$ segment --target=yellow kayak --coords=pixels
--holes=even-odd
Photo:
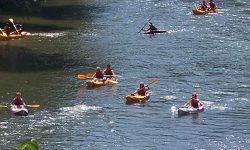
[[[216,10],[204,10],[206,11],[199,9],[196,9],[192,10],[193,14],[196,15],[201,15],[210,14],[214,14],[218,13],[218,12],[217,8]]]
[[[86,82],[87,86],[91,88],[96,87],[107,85],[111,85],[119,83],[118,82],[118,80],[116,79],[107,79],[109,80],[101,81],[87,80]]]
[[[22,38],[28,36],[26,35],[30,35],[30,33],[26,32],[21,32],[21,34],[14,34],[6,35],[0,34],[0,40],[9,40]]]
[[[126,100],[126,104],[131,104],[141,102],[142,103],[149,99],[150,97],[150,92],[148,92],[148,94],[147,92],[145,96],[137,95],[129,95],[124,97]]]

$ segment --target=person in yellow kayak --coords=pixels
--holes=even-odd
[[[145,87],[145,84],[141,82],[139,85],[139,86],[135,92],[133,93],[136,94],[137,94],[141,96],[145,96],[149,89],[146,85]]]
[[[200,5],[200,10],[205,11],[209,10],[208,9],[207,5],[205,0],[203,0],[203,1]]]
[[[116,79],[115,73],[114,72],[110,66],[109,63],[106,67],[106,68],[103,72],[105,78],[108,79]]]
[[[14,105],[20,106],[21,105],[26,105],[22,97],[21,98],[21,93],[19,92],[17,92],[16,95],[13,100],[11,104]]]
[[[195,92],[191,94],[193,95],[192,96],[185,105],[181,106],[184,107],[189,107],[190,106],[194,108],[198,108],[199,106],[199,99],[197,97],[197,93]]]
[[[216,3],[212,1],[214,0],[210,0],[209,4],[208,2],[209,10],[211,10],[215,12],[217,8],[216,4],[214,4]]]
[[[102,71],[100,67],[97,67],[96,71],[93,77],[95,81],[103,81],[103,75]]]

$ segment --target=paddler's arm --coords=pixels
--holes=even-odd
[[[192,100],[188,100],[188,102],[182,106],[182,108],[187,107],[190,105],[191,101]]]

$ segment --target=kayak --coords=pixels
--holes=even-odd
[[[151,30],[153,31],[148,31],[142,34],[151,34],[162,33],[166,33],[168,31],[164,30]]]
[[[150,92],[147,92],[145,96],[137,95],[139,94],[133,95],[129,95],[124,97],[126,100],[126,104],[131,104],[140,102],[141,103],[142,103],[149,99],[150,97]]]
[[[86,82],[87,86],[91,88],[96,87],[102,86],[109,85],[117,84],[118,82],[118,80],[116,79],[108,79],[104,81],[87,80]]]
[[[218,13],[218,10],[213,11],[215,10],[208,10],[210,11],[206,10],[205,11],[200,9],[195,9],[191,11],[194,13],[192,14],[197,15],[201,15],[210,14],[214,14]]]
[[[9,40],[22,38],[27,36],[31,34],[27,32],[21,32],[21,34],[10,34],[9,36],[1,34],[0,35],[0,40]]]
[[[180,107],[178,110],[178,115],[184,115],[193,114],[197,114],[197,113],[205,111],[205,105],[201,102],[199,102],[199,107],[198,108],[190,107],[192,106],[186,107]]]
[[[28,115],[28,111],[26,107],[23,105],[17,106],[19,105],[11,105],[10,109],[13,114],[19,116],[27,116]]]

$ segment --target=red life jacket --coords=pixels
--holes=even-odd
[[[112,69],[111,68],[107,68],[105,71],[105,75],[113,75]]]
[[[24,102],[23,104],[22,98],[15,97],[14,100],[14,105],[24,105]]]
[[[215,9],[216,7],[215,3],[213,2],[209,2],[209,5],[211,9]]]
[[[143,88],[138,88],[137,91],[138,95],[145,96],[146,95],[146,91],[144,86]]]
[[[196,100],[191,100],[191,106],[195,108],[198,108],[198,101]]]
[[[95,77],[98,79],[103,79],[103,75],[101,71],[99,71],[95,73]]]

